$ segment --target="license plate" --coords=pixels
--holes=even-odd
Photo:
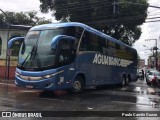
[[[34,87],[30,85],[26,85],[26,88],[32,88]]]

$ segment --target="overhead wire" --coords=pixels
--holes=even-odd
[[[155,19],[160,18],[160,17],[153,17],[149,18],[146,19]]]
[[[104,20],[93,22],[94,23],[104,24],[103,23],[113,24],[117,23],[118,24],[125,23],[123,24],[132,23],[139,22],[140,19],[144,17],[141,16],[138,16],[134,17],[125,17],[117,19]]]
[[[160,11],[159,13],[155,14],[148,15],[148,17],[151,17],[160,15]]]
[[[156,9],[156,10],[148,11],[149,14],[152,14],[154,12],[155,13],[157,11],[159,12],[160,9]]]
[[[128,2],[115,2],[117,3],[112,2],[102,3],[105,1],[94,1],[90,2],[86,1],[84,1],[81,3],[79,2],[67,3],[67,6],[66,4],[56,5],[54,6],[59,9],[61,10],[56,10],[56,12],[69,12],[67,11],[73,12],[83,10],[88,10],[93,8],[94,7],[98,7],[96,8],[101,7],[101,8],[103,7],[112,6],[116,4],[124,4],[139,5],[143,6],[156,8],[160,8],[160,7],[147,4],[140,3]],[[127,20],[133,19],[132,21],[134,21],[138,20],[142,18],[141,16],[134,16],[134,20],[133,17],[133,16],[131,17],[127,17],[115,19],[107,20],[108,21],[126,20],[129,19]],[[104,16],[103,14],[103,17],[92,17],[92,19],[95,19],[109,17],[114,17],[114,15],[110,15]],[[77,16],[74,18],[75,20],[81,18],[82,21],[82,17],[88,17],[86,16],[81,16],[77,17]],[[151,18],[146,18],[146,20],[151,19],[153,20],[158,18],[160,17],[153,17]],[[155,14],[153,15],[149,15],[147,16],[152,16],[157,15]],[[78,6],[74,6],[77,4],[78,4]],[[148,13],[151,14],[151,12]],[[61,7],[63,6],[64,8]]]
[[[122,15],[125,17],[131,17],[126,15],[131,15],[131,13],[133,18],[134,15],[132,14],[136,12],[129,12],[125,14],[122,14],[120,13],[116,15],[112,14],[105,15],[99,16],[90,16],[86,15],[82,16],[78,16],[74,17],[74,20],[76,20],[80,18],[82,19],[84,17],[85,20],[87,17],[91,17],[93,19],[104,18],[108,17],[108,18],[112,17],[113,18],[122,17]],[[139,13],[139,15],[141,15],[140,12],[144,12],[142,11],[135,11]]]
[[[112,15],[103,16],[105,15],[102,16],[104,17],[98,16],[99,17],[93,16],[92,15],[92,19],[95,19],[109,17],[114,17],[113,13]],[[87,19],[85,18],[89,16],[85,15],[83,16],[81,16],[77,17],[79,16],[74,17],[74,20],[78,20],[80,18],[82,21],[82,18]],[[82,6],[79,10],[76,6],[75,12],[76,11],[80,12],[78,11],[81,10],[86,10],[82,8]],[[100,6],[101,8],[107,6],[112,6],[113,4],[113,3],[109,5]],[[57,12],[63,12],[65,10],[57,10]],[[85,9],[92,9],[92,8],[87,6],[87,8]],[[74,9],[70,10],[70,9],[68,10],[72,12],[73,10]],[[97,8],[100,7],[96,5]],[[138,11],[136,12],[140,12],[142,11]],[[125,2],[120,2],[123,3]],[[139,5],[139,4],[135,4],[138,5]],[[131,3],[130,2],[130,4],[131,4]],[[140,5],[141,5],[142,4],[140,4]],[[143,3],[143,5],[144,5],[144,4]]]
[[[72,6],[70,9],[69,5],[65,5],[63,9],[61,6],[62,5],[55,5],[55,7],[60,9],[62,10],[55,10],[58,12],[65,12],[69,10],[71,12],[73,12],[79,10],[92,9],[92,7],[99,7],[113,6],[115,4],[131,4],[136,5],[147,6],[149,5],[144,4],[129,2],[117,2],[119,3],[107,2],[111,4],[105,4],[107,3],[104,4],[102,0],[102,2],[98,1],[100,2],[97,2],[101,4],[98,4],[98,5],[94,3],[90,3],[82,5],[82,6],[78,4],[78,6]],[[89,7],[90,5],[91,7]]]
[[[104,2],[105,1],[95,1],[89,2],[85,1],[85,3],[83,0],[83,3],[78,2],[68,3],[67,2],[68,7],[69,5],[73,5],[73,7],[73,8],[77,8],[74,6],[74,4],[78,4],[80,6],[86,6],[86,7],[91,4],[95,4]],[[66,4],[62,4],[58,5],[54,5],[55,7],[59,7],[66,6]],[[113,2],[105,2],[106,5],[107,4],[113,4]],[[103,3],[103,4],[104,4],[105,3]]]
[[[160,22],[160,20],[154,20],[152,21],[147,21],[144,23],[151,23],[156,22]]]
[[[102,7],[112,6],[113,5],[109,5],[103,4],[105,5],[98,5],[100,6],[94,5],[89,5],[92,7],[87,6],[79,7],[81,6],[74,8],[70,8],[68,7],[60,9],[62,8],[59,9],[61,10],[56,10],[56,12],[67,12],[68,11],[73,12],[83,10],[93,9],[91,8],[96,7],[98,8],[99,7],[103,8]]]

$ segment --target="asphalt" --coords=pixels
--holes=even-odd
[[[59,91],[50,92],[46,91],[36,90],[16,87],[14,83],[14,80],[5,80],[1,79],[0,82],[2,82],[5,84],[0,84],[0,110],[3,111],[35,111],[39,110],[40,112],[45,111],[51,111],[52,113],[50,114],[55,114],[54,111],[60,111],[58,112],[65,111],[83,111],[90,111],[100,111],[98,112],[105,111],[141,111],[159,111],[160,107],[160,89],[155,87],[147,86],[146,82],[143,80],[139,80],[136,82],[132,83],[128,86],[122,87],[122,88],[118,86],[107,86],[103,88],[95,89],[88,89],[83,92],[84,93],[78,94],[71,94],[66,91],[63,92]],[[149,117],[145,118],[141,117],[137,118],[131,117],[131,119],[127,118],[129,117],[124,118],[110,117],[105,118],[101,117],[87,117],[79,118],[75,117],[71,118],[69,114],[67,119],[63,117],[55,117],[49,119],[53,119],[57,119],[74,120],[76,119],[79,120],[83,119],[84,120],[93,120],[91,119],[97,120],[101,119],[114,120],[150,120],[160,120],[158,117]],[[50,118],[47,117],[42,118],[45,119],[43,120],[48,119]],[[33,118],[23,118],[29,120]],[[75,114],[77,113],[73,113],[73,115]]]

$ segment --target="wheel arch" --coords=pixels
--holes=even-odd
[[[85,73],[81,72],[77,72],[73,78],[72,82],[73,84],[73,82],[78,76],[82,77],[84,85],[85,87],[86,83],[86,77]]]
[[[130,72],[127,76],[129,80],[130,83],[132,80]]]
[[[127,76],[126,73],[123,72],[121,75],[121,80],[122,80],[124,76],[125,80]]]

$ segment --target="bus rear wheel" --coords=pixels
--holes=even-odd
[[[126,85],[126,80],[125,76],[122,77],[122,81],[121,85],[122,87]]]
[[[84,87],[84,81],[82,77],[81,76],[77,76],[72,85],[72,88],[70,90],[71,93],[77,94],[83,91]]]
[[[125,85],[128,86],[130,81],[130,79],[128,75],[126,78]]]

